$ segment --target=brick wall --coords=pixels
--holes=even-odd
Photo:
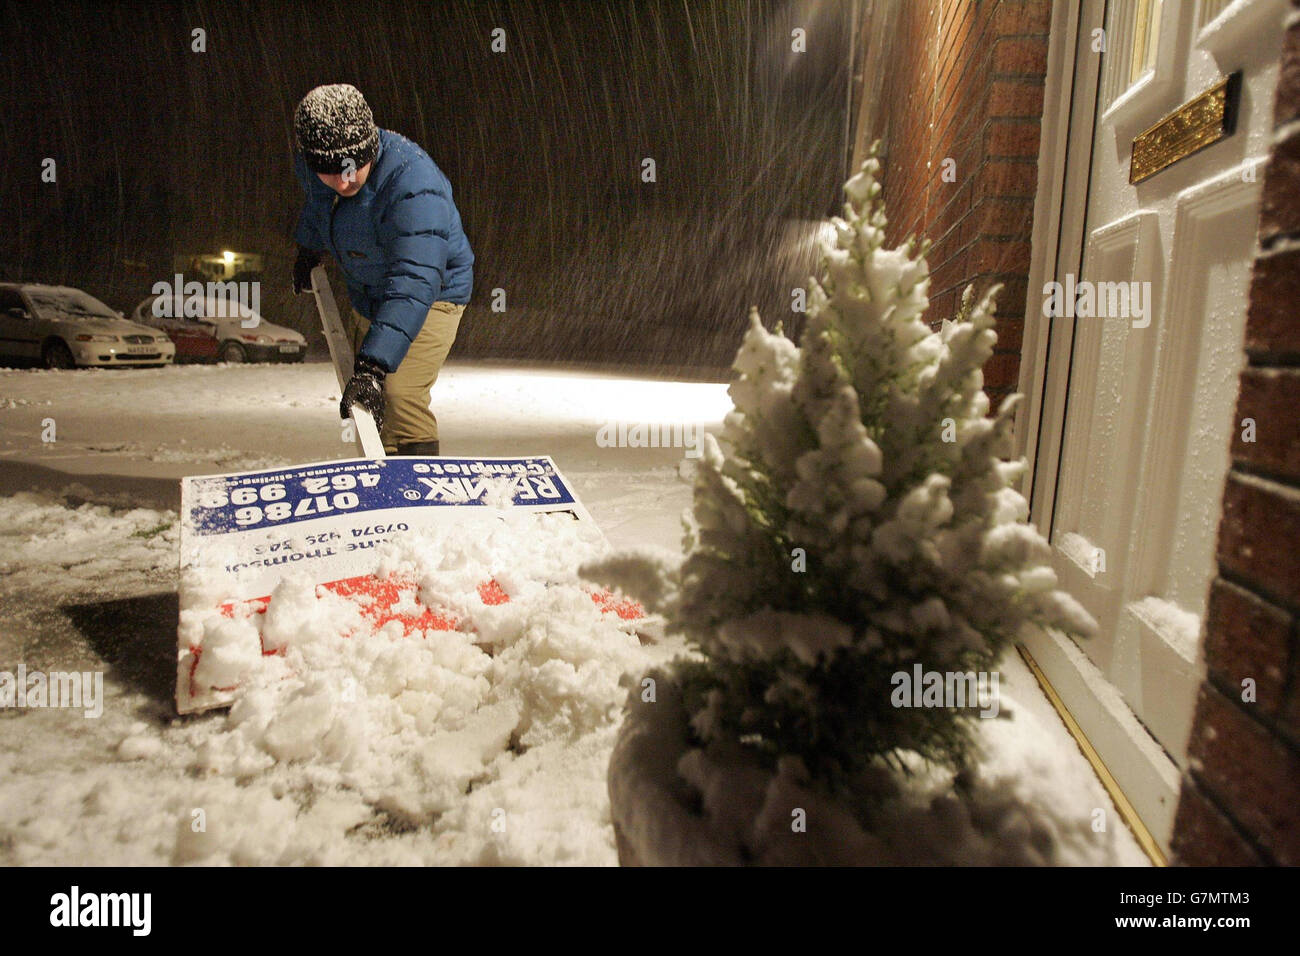
[[[985,369],[986,388],[995,406],[1016,385],[1024,320],[1051,0],[933,0],[929,2],[879,0],[865,4],[863,75],[883,75],[880,85],[864,84],[855,147],[855,165],[877,137],[884,146],[882,182],[890,218],[889,243],[897,243],[913,232],[930,238],[932,324],[954,314],[963,288],[973,281],[978,295],[999,281],[1005,286],[998,299],[998,347]],[[868,41],[872,17],[893,17],[887,28]],[[944,159],[955,160],[955,181],[943,182]]]
[[[1219,574],[1211,586],[1205,647],[1207,676],[1200,693],[1172,843],[1175,862],[1191,865],[1300,864],[1300,417],[1300,327],[1296,303],[1300,301],[1300,126],[1300,0],[1296,0],[1284,43],[1274,119],[1279,132],[1264,176],[1258,254],[1252,274],[1245,343],[1248,365],[1242,374],[1234,422],[1232,465],[1225,487],[1217,553]],[[1243,680],[1255,682],[1255,701],[1243,701]],[[1246,441],[1243,419],[1254,419],[1255,441]]]

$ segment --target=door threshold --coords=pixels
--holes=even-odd
[[[1164,867],[1168,865],[1168,861],[1155,838],[1143,822],[1135,809],[1052,684],[1024,645],[1018,643],[1016,647],[1029,670],[1033,674],[1041,689],[1092,768],[1094,773],[1109,795],[1122,819],[1129,828],[1138,844],[1152,862],[1153,866]]]

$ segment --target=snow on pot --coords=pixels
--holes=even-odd
[[[798,757],[782,758],[771,769],[737,743],[703,745],[692,731],[677,679],[671,671],[652,671],[656,700],[646,701],[642,690],[634,691],[611,758],[608,776],[611,813],[620,863],[625,866],[762,865],[1069,865],[1110,866],[1140,863],[1138,850],[1125,854],[1120,840],[1096,827],[1098,806],[1105,803],[1104,791],[1076,754],[1032,746],[1047,730],[1030,713],[1003,696],[1001,719],[990,721],[982,738],[986,754],[978,765],[959,773],[926,762],[915,753],[899,755],[908,774],[882,764],[861,775],[849,793],[831,795],[811,780]]]
[[[1024,791],[1025,765],[987,773],[990,722],[978,689],[1024,626],[1049,626],[1087,637],[1097,625],[1069,595],[1057,590],[1048,544],[1027,521],[1027,503],[1013,486],[1024,464],[1009,459],[1016,395],[990,416],[981,370],[995,344],[992,290],[977,304],[968,288],[957,318],[933,332],[924,319],[929,281],[924,242],[884,249],[885,218],[874,153],[845,187],[848,202],[823,248],[823,275],[812,283],[807,323],[799,345],[763,327],[756,311],[738,352],[721,444],[707,435],[696,476],[683,557],[627,552],[586,566],[583,575],[636,596],[698,651],[636,690],[609,771],[611,804],[622,860],[641,863],[938,862],[1056,862],[1082,820],[1055,817],[1052,796]]]

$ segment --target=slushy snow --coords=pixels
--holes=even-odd
[[[433,538],[393,540],[383,559],[413,581],[409,599],[456,610],[462,624],[451,632],[343,634],[358,612],[338,596],[286,578],[261,626],[286,643],[283,657],[262,659],[280,671],[251,679],[237,708],[178,719],[169,693],[175,672],[178,519],[165,503],[180,475],[220,469],[186,462],[227,454],[309,461],[350,453],[336,438],[337,386],[329,364],[279,367],[187,367],[121,372],[0,371],[0,394],[13,402],[0,413],[0,455],[15,465],[0,496],[0,668],[104,670],[104,711],[98,720],[70,710],[0,709],[0,865],[616,863],[607,787],[611,753],[626,698],[642,674],[680,652],[678,645],[644,645],[615,615],[599,613],[587,585],[571,575],[599,549],[571,524],[535,539],[510,520]],[[675,545],[690,489],[678,479],[695,470],[680,448],[601,450],[594,435],[607,420],[719,422],[728,405],[724,386],[451,363],[440,379],[447,440],[465,455],[552,454],[614,546]],[[1098,795],[1086,764],[1026,673],[1015,698],[1038,723],[980,722],[1024,731],[1003,738],[1008,760],[1030,770],[1047,814],[1061,793],[1074,792],[1104,809],[1123,863],[1144,859],[1103,793]],[[495,577],[510,603],[484,606],[476,586]],[[39,442],[44,417],[58,419],[58,443]],[[1014,656],[1003,664],[1006,693],[1020,664]],[[232,631],[235,657],[248,629]]]
[[[610,787],[623,811],[618,822],[628,846],[643,865],[772,865],[999,866],[1003,865],[1140,866],[1149,864],[1096,779],[1050,711],[1029,705],[1037,693],[1032,678],[1013,651],[998,665],[1006,682],[998,718],[978,721],[981,757],[974,772],[955,786],[953,772],[905,753],[906,775],[879,765],[858,779],[853,801],[838,800],[811,783],[799,760],[782,758],[772,774],[736,748],[691,746],[677,688],[660,674],[658,700],[653,706],[629,699],[631,713],[610,762]],[[683,783],[698,795],[698,806],[682,800]],[[866,820],[855,811],[867,806]]]
[[[308,864],[482,863],[610,865],[616,860],[604,778],[629,676],[670,655],[667,647],[643,647],[631,623],[601,609],[573,568],[605,549],[599,532],[565,514],[537,515],[506,509],[498,519],[397,536],[380,550],[378,572],[412,582],[403,604],[448,610],[458,621],[457,629],[408,632],[400,620],[375,629],[364,614],[365,598],[340,596],[301,577],[286,577],[273,593],[266,615],[186,612],[181,625],[205,633],[206,677],[243,684],[231,710],[158,728],[134,721],[119,734],[110,756],[161,778],[181,767],[185,772],[165,787],[118,787],[111,765],[66,775],[39,801],[27,786],[4,786],[0,833],[9,862]],[[135,530],[171,526],[175,516],[142,510],[115,515],[89,504],[72,510],[47,497],[24,495],[0,501],[7,528],[46,530],[15,551],[34,578],[36,557],[118,561],[104,536],[127,537]],[[146,819],[129,854],[97,826],[80,833],[74,824],[50,842],[51,819],[96,823],[103,813],[125,821]],[[485,605],[478,585],[493,579],[509,601]],[[158,534],[141,544],[147,559],[156,558]],[[262,640],[282,654],[263,658]],[[101,525],[100,534],[86,532],[88,518]]]
[[[415,582],[404,603],[446,610],[460,622],[457,629],[408,634],[401,620],[374,629],[363,614],[365,603],[290,576],[276,589],[259,631],[257,614],[230,619],[209,611],[205,625],[204,666],[214,637],[227,652],[206,680],[227,684],[247,680],[224,725],[215,732],[204,727],[184,735],[193,747],[197,772],[238,778],[272,773],[295,794],[344,789],[372,809],[382,827],[427,830],[443,862],[610,862],[602,768],[592,761],[586,781],[564,753],[607,755],[607,733],[617,722],[625,690],[619,686],[623,673],[643,667],[648,655],[626,621],[600,611],[587,586],[575,580],[572,561],[601,550],[599,533],[567,516],[506,512],[501,520],[396,537],[382,556],[378,574]],[[587,793],[580,806],[553,805],[535,790]],[[478,585],[494,578],[510,601],[485,605]],[[262,666],[262,643],[283,652]],[[510,825],[516,812],[531,821],[527,827]],[[278,863],[303,860],[294,849]]]

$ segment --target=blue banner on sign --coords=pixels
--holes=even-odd
[[[548,458],[475,459],[463,458],[399,458],[377,460],[357,460],[228,476],[191,479],[193,498],[188,514],[192,529],[202,536],[279,526],[362,511],[406,508],[484,506],[505,484],[515,505],[571,505],[576,501]]]

